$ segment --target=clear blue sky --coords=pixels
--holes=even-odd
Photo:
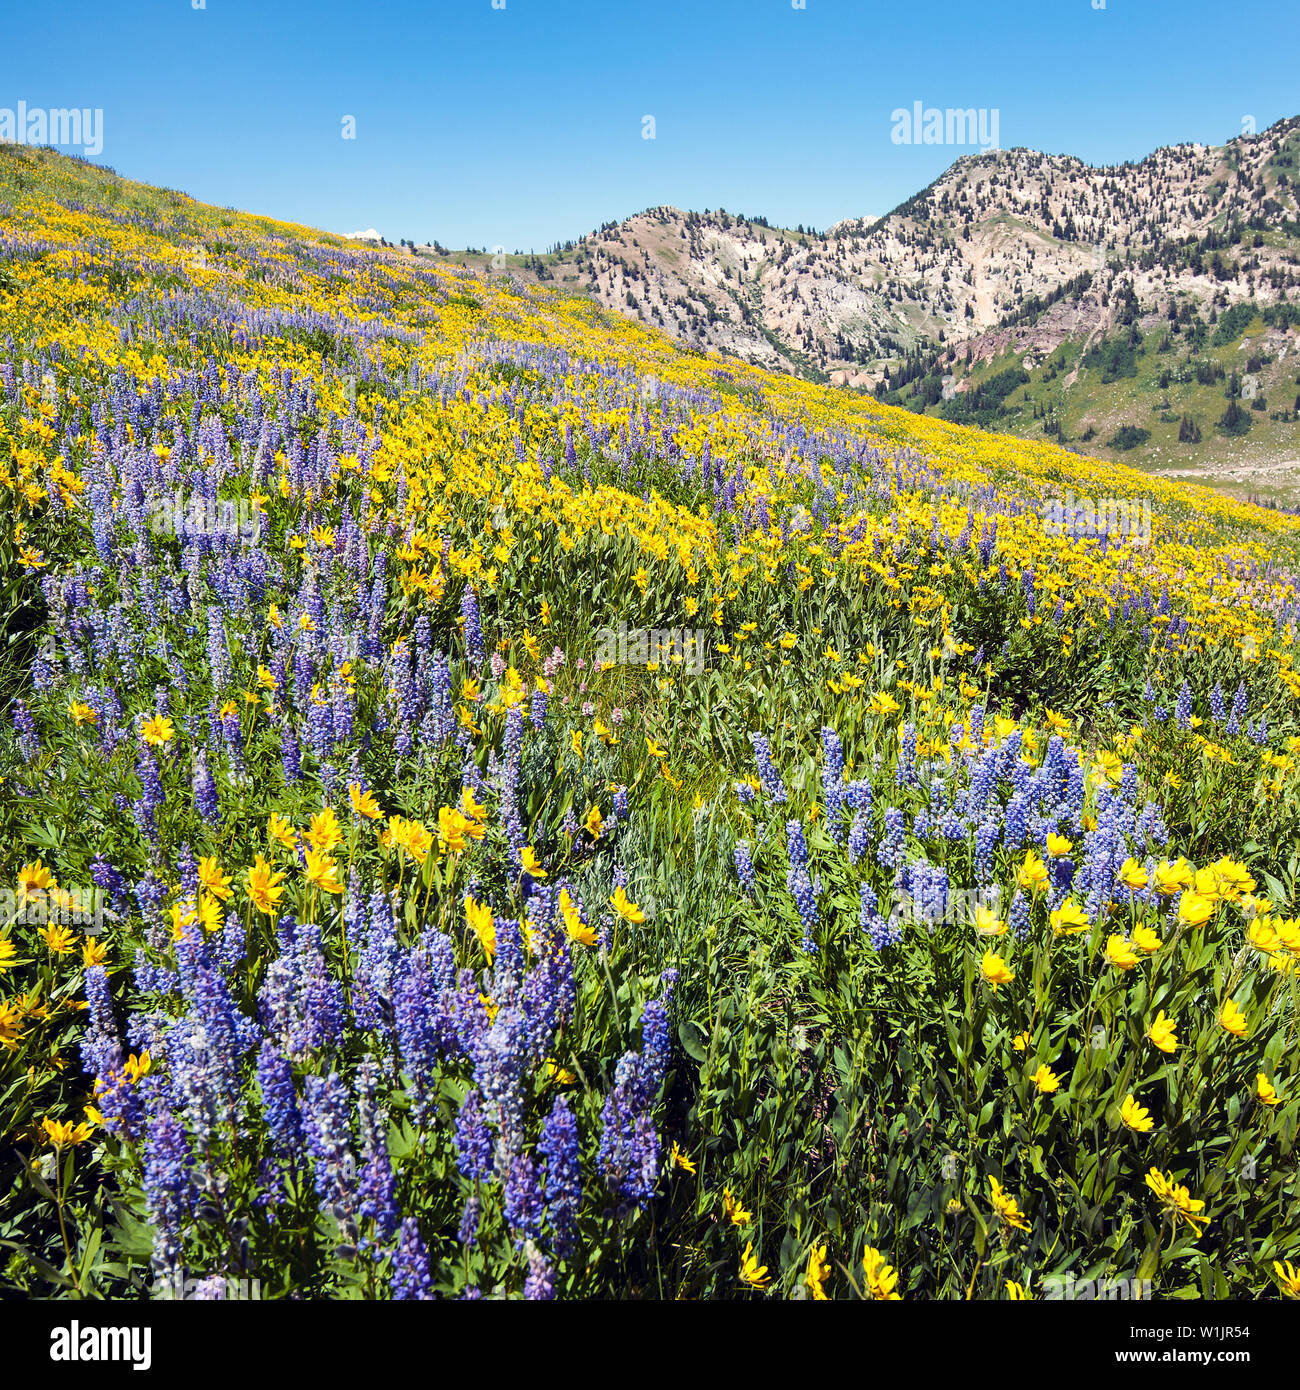
[[[436,238],[446,245],[539,249],[654,204],[760,213],[776,224],[825,226],[841,217],[885,212],[934,178],[962,149],[891,142],[891,111],[921,101],[928,106],[997,109],[1000,142],[1115,163],[1183,139],[1222,144],[1252,115],[1258,128],[1300,112],[1300,4],[1248,8],[1215,0],[1105,0],[997,0],[900,4],[851,0],[703,0],[506,0],[503,11],[487,0],[210,0],[198,11],[191,0],[44,0],[5,6],[0,61],[0,106],[103,108],[104,146],[98,160],[135,179],[180,188],[201,199],[345,232],[374,226],[391,240]],[[341,139],[343,116],[356,117],[356,140]],[[641,138],[644,115],[655,116],[656,139]]]

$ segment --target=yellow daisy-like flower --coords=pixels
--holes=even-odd
[[[1154,1046],[1165,1053],[1172,1054],[1177,1048],[1178,1044],[1175,1021],[1167,1017],[1163,1010],[1159,1010],[1155,1020],[1149,1028],[1147,1036]]]
[[[1027,853],[1024,861],[1017,872],[1017,882],[1020,887],[1035,894],[1043,889],[1048,882],[1049,876],[1046,866],[1040,856],[1032,850]]]
[[[75,1124],[69,1121],[57,1121],[47,1116],[41,1122],[49,1143],[56,1148],[79,1145],[91,1137],[93,1132],[92,1128],[88,1123],[82,1122]]]
[[[867,1291],[873,1300],[882,1301],[901,1301],[901,1295],[897,1289],[899,1278],[897,1271],[885,1261],[883,1254],[872,1246],[864,1249],[863,1264]]]
[[[752,1213],[744,1208],[743,1204],[735,1198],[731,1186],[726,1186],[723,1193],[723,1204],[725,1216],[731,1225],[742,1226],[749,1224],[752,1219]]]
[[[1132,945],[1142,952],[1149,955],[1158,952],[1163,944],[1156,930],[1145,924],[1141,924],[1134,928],[1131,939]]]
[[[232,876],[223,875],[216,856],[201,857],[198,863],[198,875],[200,883],[214,897],[223,902],[228,901],[232,894]]]
[[[38,934],[43,940],[51,953],[57,955],[64,955],[71,952],[75,943],[75,935],[71,929],[54,923],[49,923],[39,929]]]
[[[171,720],[165,716],[156,715],[141,723],[140,732],[145,742],[153,746],[161,746],[171,741],[176,734]]]
[[[584,827],[594,840],[598,840],[601,836],[603,829],[603,821],[597,806],[591,806],[583,822]]]
[[[306,852],[305,872],[308,882],[322,892],[332,895],[338,895],[344,893],[344,885],[338,881],[338,864],[325,850],[310,848]]]
[[[1290,1299],[1300,1299],[1300,1275],[1290,1261],[1273,1261],[1273,1269],[1278,1281],[1281,1292]]]
[[[1109,964],[1117,969],[1125,971],[1132,969],[1138,964],[1140,958],[1133,950],[1130,944],[1122,935],[1113,934],[1107,939],[1106,952],[1106,957]]]
[[[1256,1094],[1261,1103],[1270,1106],[1274,1106],[1280,1103],[1280,1097],[1265,1073],[1261,1071],[1257,1073],[1256,1084]]]
[[[1217,908],[1216,900],[1197,891],[1184,890],[1179,901],[1179,920],[1189,925],[1202,925],[1213,916]]]
[[[1060,1089],[1060,1078],[1045,1063],[1040,1065],[1036,1071],[1029,1078],[1041,1094],[1052,1094]]]
[[[757,1289],[765,1289],[770,1281],[767,1266],[758,1264],[758,1258],[753,1253],[753,1246],[752,1241],[747,1244],[741,1260],[740,1277],[743,1282]]]
[[[312,817],[310,827],[304,837],[309,845],[323,854],[328,854],[342,843],[344,836],[336,815],[331,807],[327,807]]]
[[[641,924],[646,920],[645,915],[639,906],[628,898],[625,890],[621,885],[615,888],[614,894],[610,896],[609,901],[619,916],[630,923],[635,924]]]
[[[287,818],[277,813],[272,813],[269,817],[267,827],[268,835],[284,848],[292,852],[296,852],[298,844],[297,835]]]
[[[466,897],[464,906],[468,925],[474,932],[489,960],[494,958],[496,947],[496,934],[494,913],[490,907],[479,903],[471,897]]]
[[[1014,978],[1014,972],[1006,963],[1001,956],[995,953],[990,949],[985,952],[981,960],[981,974],[995,992],[1001,985],[1010,983]]]
[[[1144,867],[1131,857],[1125,860],[1120,870],[1119,876],[1122,883],[1133,890],[1145,888],[1149,883],[1148,875]]]
[[[520,852],[521,870],[537,880],[545,880],[547,876],[547,871],[543,869],[537,859],[534,849],[530,846],[524,846]]]
[[[999,1181],[990,1174],[991,1201],[1000,1218],[1009,1226],[1022,1231],[1029,1231],[1031,1228],[1019,1208],[1017,1200],[1005,1193]]]
[[[282,883],[286,876],[284,871],[273,871],[261,854],[256,854],[255,865],[247,870],[245,884],[249,897],[256,908],[263,913],[272,914],[276,912],[284,891]]]
[[[1005,934],[1008,929],[1008,923],[1003,919],[999,918],[994,910],[983,905],[977,905],[975,909],[975,929],[978,934],[984,936],[1000,936]]]
[[[697,1171],[695,1163],[680,1148],[675,1139],[672,1144],[669,1157],[672,1165],[692,1175]]]
[[[1030,1301],[1030,1295],[1022,1284],[1012,1280],[1006,1280],[1005,1285],[1008,1301]]]
[[[827,1246],[823,1244],[814,1246],[810,1249],[807,1267],[803,1281],[809,1292],[809,1297],[814,1301],[830,1301],[825,1287],[832,1271],[827,1256]]]
[[[1230,998],[1225,1001],[1218,1017],[1218,1022],[1227,1031],[1237,1037],[1244,1037],[1247,1030],[1247,1021],[1244,1014],[1235,1001]]]
[[[1126,1097],[1121,1107],[1120,1116],[1122,1123],[1129,1129],[1138,1133],[1146,1133],[1153,1129],[1154,1123],[1148,1111],[1138,1103],[1135,1096],[1131,1092]]]
[[[360,785],[357,781],[348,784],[348,791],[349,799],[354,815],[370,820],[375,820],[381,817],[382,813],[374,794]]]
[[[1049,912],[1049,923],[1055,935],[1072,935],[1086,930],[1091,923],[1087,913],[1071,898],[1064,901],[1059,907]]]
[[[1210,1218],[1203,1214],[1205,1204],[1203,1200],[1191,1198],[1189,1190],[1186,1186],[1175,1183],[1172,1174],[1162,1174],[1159,1169],[1152,1167],[1145,1180],[1147,1185],[1161,1202],[1167,1212],[1173,1217],[1175,1224],[1179,1221],[1185,1222],[1195,1230],[1199,1230],[1209,1223]]]
[[[39,858],[35,862],[22,865],[17,876],[17,902],[21,906],[38,893],[44,893],[56,884],[52,873]]]
[[[572,900],[567,887],[560,889],[559,906],[567,933],[571,938],[588,947],[594,947],[598,941],[594,929],[583,921],[581,914]]]

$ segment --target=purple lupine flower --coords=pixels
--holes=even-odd
[[[787,792],[772,760],[769,740],[760,732],[752,732],[749,737],[754,750],[760,782],[765,793],[774,804],[784,804],[788,799]]]
[[[553,1248],[558,1259],[568,1259],[574,1251],[577,1221],[582,1199],[582,1185],[577,1124],[565,1097],[559,1096],[543,1125],[537,1148],[542,1158],[547,1224],[551,1233]]]
[[[183,1230],[192,1208],[192,1151],[184,1127],[168,1109],[161,1085],[147,1084],[146,1106],[148,1111],[147,1134],[144,1152],[143,1192],[147,1218],[153,1232],[153,1269],[168,1279],[175,1278],[183,1268]]]
[[[428,1251],[420,1235],[418,1223],[412,1216],[402,1220],[399,1238],[390,1275],[390,1289],[395,1300],[432,1300],[433,1294]]]

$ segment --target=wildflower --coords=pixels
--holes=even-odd
[[[1005,920],[999,918],[993,910],[982,905],[977,905],[975,911],[975,929],[977,934],[985,936],[1000,936],[1006,933],[1008,926]]]
[[[1154,954],[1160,950],[1162,944],[1161,939],[1156,931],[1146,924],[1139,924],[1133,931],[1131,939],[1132,945],[1142,952],[1149,955]]]
[[[91,1137],[93,1131],[90,1124],[83,1122],[74,1124],[70,1121],[57,1121],[47,1116],[41,1122],[49,1143],[56,1148],[79,1145]]]
[[[628,899],[625,889],[620,884],[608,900],[618,915],[628,922],[634,924],[640,924],[646,920],[645,915],[638,905]]]
[[[1086,930],[1090,924],[1089,915],[1070,897],[1057,908],[1049,911],[1049,924],[1056,935],[1070,935]]]
[[[752,1219],[752,1213],[744,1208],[743,1204],[734,1198],[732,1188],[728,1186],[724,1188],[723,1199],[724,1212],[731,1225],[742,1226],[749,1224]]]
[[[286,849],[292,852],[297,852],[297,837],[289,821],[277,813],[272,813],[268,820],[267,830],[270,837]]]
[[[1048,854],[1053,857],[1062,857],[1070,853],[1073,846],[1071,840],[1054,832],[1048,834],[1046,844]]]
[[[12,968],[17,955],[17,950],[7,935],[0,935],[0,974]]]
[[[1138,1133],[1147,1133],[1155,1126],[1148,1111],[1138,1103],[1134,1095],[1130,1093],[1126,1097],[1121,1107],[1120,1116],[1122,1123],[1131,1130]]]
[[[255,859],[255,865],[247,871],[246,886],[249,897],[259,911],[269,914],[276,912],[284,891],[282,882],[287,875],[282,871],[274,871],[259,853]]]
[[[1154,1166],[1145,1179],[1146,1183],[1173,1218],[1176,1224],[1180,1219],[1196,1230],[1208,1224],[1210,1217],[1201,1214],[1205,1206],[1204,1200],[1191,1199],[1188,1187],[1174,1183],[1172,1174],[1164,1175]]]
[[[598,807],[592,806],[588,811],[583,823],[584,827],[594,840],[598,840],[601,836],[603,829],[603,822]]]
[[[152,746],[161,746],[171,741],[175,735],[175,730],[171,720],[164,716],[156,715],[142,722],[140,732],[146,743]]]
[[[1219,1024],[1227,1031],[1237,1037],[1244,1037],[1247,1030],[1247,1021],[1244,1014],[1235,1001],[1229,998],[1224,1003],[1218,1017]]]
[[[489,960],[492,960],[496,952],[497,942],[494,913],[490,907],[480,904],[471,897],[466,897],[464,906],[468,925],[475,934]]]
[[[73,931],[69,928],[50,922],[38,930],[38,934],[44,940],[49,951],[56,955],[64,955],[70,953],[73,948],[75,938]]]
[[[1017,884],[1023,889],[1036,893],[1046,886],[1049,877],[1045,864],[1037,854],[1030,850],[1017,873]]]
[[[1159,1010],[1155,1020],[1149,1028],[1147,1036],[1154,1046],[1165,1053],[1172,1054],[1177,1048],[1178,1042],[1176,1034],[1176,1025],[1174,1021],[1166,1016],[1163,1010]]]
[[[1216,904],[1214,899],[1195,891],[1183,890],[1179,902],[1179,920],[1189,925],[1201,925],[1214,915]]]
[[[1008,1300],[1013,1301],[1030,1301],[1030,1296],[1023,1285],[1013,1280],[1006,1280],[1005,1284]]]
[[[584,946],[593,947],[597,944],[596,932],[584,922],[566,887],[560,890],[559,906],[566,930],[569,936]]]
[[[228,875],[223,875],[216,856],[209,856],[198,859],[198,875],[200,883],[216,898],[223,902],[228,901],[232,893],[231,885],[232,877]]]
[[[1172,896],[1175,892],[1192,888],[1194,883],[1194,872],[1185,859],[1180,858],[1175,864],[1165,861],[1156,866],[1155,881],[1158,892],[1164,896]]]
[[[537,859],[534,849],[530,846],[524,846],[520,852],[521,870],[537,880],[546,880],[547,872],[542,868]]]
[[[673,1141],[670,1152],[670,1162],[675,1166],[692,1175],[696,1174],[696,1165],[680,1148],[677,1142]]]
[[[338,880],[338,864],[325,850],[312,848],[306,851],[305,873],[309,883],[321,891],[331,895],[341,895],[344,891],[344,886]]]
[[[1035,1072],[1029,1078],[1035,1085],[1040,1094],[1052,1094],[1060,1089],[1060,1078],[1045,1064],[1041,1064]]]
[[[1257,1073],[1256,1084],[1256,1096],[1265,1105],[1274,1106],[1280,1103],[1280,1099],[1273,1085],[1263,1071]]]
[[[986,950],[981,960],[981,972],[984,978],[990,985],[995,992],[1000,985],[1010,983],[1014,978],[1014,972],[1006,964],[1000,955],[996,954],[991,950]]]
[[[747,1284],[757,1289],[765,1289],[770,1281],[766,1266],[758,1264],[758,1259],[753,1253],[752,1241],[747,1244],[741,1260],[740,1277]]]
[[[1031,1229],[1019,1207],[1017,1200],[1006,1194],[998,1180],[990,1174],[991,1198],[992,1204],[1000,1217],[1008,1226],[1026,1232]]]
[[[884,1301],[901,1301],[901,1295],[897,1290],[899,1278],[896,1270],[886,1263],[883,1254],[873,1247],[868,1246],[864,1251],[863,1262],[867,1291],[873,1300]]]
[[[1300,1275],[1290,1261],[1283,1262],[1273,1261],[1273,1269],[1278,1279],[1280,1288],[1285,1296],[1292,1299],[1300,1299]]]
[[[1108,937],[1106,948],[1106,956],[1109,963],[1115,968],[1126,971],[1132,968],[1138,964],[1139,958],[1125,938],[1117,934],[1113,934]]]
[[[312,817],[310,827],[304,837],[309,845],[322,854],[328,854],[343,842],[343,833],[333,809],[327,807]]]
[[[1147,887],[1148,882],[1148,876],[1144,868],[1133,858],[1129,856],[1125,861],[1120,870],[1119,876],[1122,883],[1133,891]]]
[[[1016,1035],[1012,1039],[1012,1045],[1015,1050],[1022,1052],[1027,1051],[1032,1041],[1032,1036],[1028,1029]]]
[[[350,803],[354,814],[370,820],[379,819],[382,813],[377,801],[371,791],[362,788],[361,783],[353,782],[348,784],[348,791]]]
[[[44,893],[54,885],[54,878],[50,870],[39,860],[23,865],[17,876],[17,895],[19,906],[23,905],[38,893]]]
[[[825,1287],[831,1271],[827,1256],[827,1246],[823,1244],[814,1246],[810,1249],[804,1283],[809,1291],[809,1295],[813,1301],[829,1301]]]

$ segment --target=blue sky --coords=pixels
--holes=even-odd
[[[1015,0],[897,5],[864,0],[710,0],[507,0],[496,10],[490,0],[316,0],[205,0],[112,0],[112,4],[47,1],[7,7],[0,61],[0,108],[102,108],[105,145],[97,160],[132,178],[182,189],[201,199],[340,231],[375,227],[390,238],[439,239],[444,245],[540,249],[657,203],[764,214],[775,224],[825,226],[841,217],[887,212],[969,149],[893,143],[890,112],[914,105],[997,110],[1000,142],[1115,163],[1183,139],[1222,144],[1252,116],[1258,128],[1300,112],[1300,5],[1252,10],[1204,0]],[[356,140],[342,139],[343,116],[356,118]],[[655,139],[642,139],[644,116],[655,117]]]

